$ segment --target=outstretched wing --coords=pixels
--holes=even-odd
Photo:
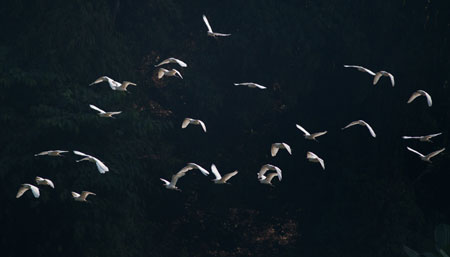
[[[287,150],[290,155],[292,155],[291,148],[288,144],[284,143],[282,143],[282,144],[286,150]]]
[[[183,78],[181,74],[178,70],[174,69],[173,70],[177,76],[178,75],[182,80]]]
[[[101,82],[107,81],[112,79],[110,79],[110,78],[106,76],[101,76],[103,77],[100,77],[90,84],[89,85],[89,86],[100,83]]]
[[[205,133],[206,131],[207,133],[206,127],[204,122],[200,120],[198,120],[201,126]]]
[[[98,159],[94,157],[95,162],[98,169],[101,174],[103,174],[109,171],[109,168],[102,162]]]
[[[160,68],[158,71],[158,75],[157,73],[158,79],[160,79],[164,76],[166,72],[167,72],[169,71],[163,68]]]
[[[39,190],[36,186],[30,185],[29,186],[35,198],[39,198],[40,194]]]
[[[95,193],[87,191],[82,191],[81,196],[81,198],[86,199],[88,195],[97,195]]]
[[[392,86],[393,88],[395,86],[395,82],[394,77],[391,73],[387,73],[390,79]]]
[[[407,147],[408,150],[412,152],[417,154],[418,155],[422,157],[426,157],[424,155],[417,151],[409,147]]]
[[[16,198],[20,198],[29,188],[30,187],[22,185],[19,189],[16,195]]]
[[[366,122],[363,121],[363,123],[367,128],[372,136],[372,137],[376,138],[376,135],[374,131],[370,125]]]
[[[231,34],[217,33],[213,33],[215,37],[216,36],[223,36],[221,37],[231,36]]]
[[[310,135],[310,133],[303,128],[303,127],[298,124],[296,124],[296,127],[300,130],[306,135]]]
[[[344,67],[349,68],[355,68],[362,72],[364,72],[368,73],[373,76],[375,76],[375,73],[368,69],[364,67],[355,65],[344,65]]]
[[[233,171],[235,172],[228,173],[224,175],[223,180],[225,182],[227,182],[231,177],[235,176],[238,172],[239,171]]]
[[[212,164],[211,167],[211,172],[213,173],[217,180],[220,180],[222,177],[219,172],[216,166],[214,165],[216,164]]]
[[[162,178],[159,179],[164,182],[165,185],[169,185],[170,183],[170,182]]]
[[[262,166],[258,174],[258,178],[261,178],[269,169],[269,164],[266,164]]]
[[[213,33],[212,29],[206,16],[204,14],[203,16],[203,20],[206,26],[207,26],[208,32],[209,32]]]
[[[181,171],[177,173],[172,176],[171,181],[169,184],[173,184],[171,185],[175,186],[179,178],[183,177],[183,175],[184,177],[186,173],[185,172],[181,172]]]
[[[355,125],[359,125],[360,124],[360,120],[356,121],[354,121],[350,123],[346,126],[343,128],[341,129],[343,130],[347,128]]]
[[[79,151],[74,150],[73,153],[80,156],[91,157],[91,156],[86,154]]]
[[[185,118],[182,123],[182,127],[183,129],[187,127],[190,123],[191,119],[189,118]]]
[[[277,144],[273,143],[275,144],[272,144],[271,149],[271,155],[272,157],[276,156],[276,155],[279,150],[279,146],[278,148]]]
[[[445,151],[445,148],[442,148],[442,149],[435,151],[427,155],[426,157],[429,159],[439,154],[444,151]]]
[[[318,137],[323,135],[327,133],[327,131],[322,131],[324,132],[320,132],[314,133],[311,135],[314,137]]]
[[[174,58],[171,59],[173,60],[179,65],[182,67],[187,67],[187,64],[184,62],[178,59]]]
[[[376,85],[381,77],[382,75],[382,73],[378,72],[377,72],[375,76],[373,81],[373,85]]]
[[[89,107],[94,110],[98,111],[100,113],[105,113],[105,111],[103,111],[103,110],[99,108],[94,105],[90,104]]]

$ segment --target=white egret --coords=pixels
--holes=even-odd
[[[100,77],[89,85],[90,86],[103,82],[108,82],[109,85],[112,90],[123,91],[127,91],[127,87],[130,85],[136,86],[136,84],[128,81],[124,81],[121,83],[118,82],[106,76],[101,76],[103,77]]]
[[[178,59],[171,57],[169,58],[168,58],[159,63],[160,64],[155,65],[155,67],[159,67],[159,66],[171,63],[175,63],[182,67],[187,67],[187,64],[184,62]]]
[[[424,161],[432,163],[431,162],[431,158],[439,154],[445,150],[445,148],[443,148],[439,150],[433,152],[427,155],[424,155],[417,151],[409,147],[407,147],[408,150],[414,153],[415,153],[420,156],[420,159]]]
[[[203,17],[202,15],[203,19],[203,20],[206,26],[207,26],[208,32],[207,30],[207,35],[215,38],[219,36],[220,37],[230,36],[232,34],[226,34],[213,32],[213,31],[206,16],[204,14]]]
[[[324,159],[322,159],[312,152],[308,151],[306,157],[310,162],[319,162],[322,167],[323,170],[325,170],[325,164],[323,160]]]
[[[52,187],[50,188],[54,188],[54,186],[53,182],[49,179],[47,179],[37,176],[35,179],[37,185],[46,185]]]
[[[316,138],[320,136],[324,135],[328,132],[327,131],[319,132],[311,134],[307,131],[301,126],[298,124],[296,124],[296,127],[304,133],[304,135],[305,139],[317,141],[318,142]]]
[[[266,87],[258,84],[257,83],[249,82],[245,82],[241,83],[234,83],[235,86],[246,86],[250,88],[266,89]]]
[[[207,132],[206,127],[204,122],[198,119],[186,118],[185,118],[182,123],[182,127],[183,129],[187,127],[190,124],[196,125],[200,125],[204,131],[205,132]]]
[[[391,73],[384,71],[380,71],[376,73],[373,81],[373,85],[376,85],[379,80],[382,76],[386,76],[389,77],[393,88],[395,86],[395,82],[394,77]]]
[[[213,179],[213,180],[215,184],[227,184],[227,182],[231,177],[235,176],[238,172],[239,171],[236,171],[229,173],[226,174],[222,177],[219,172],[215,164],[212,164],[211,166],[211,170],[214,175],[217,178]]]
[[[373,138],[374,137],[375,139],[376,135],[374,131],[370,125],[364,121],[362,120],[356,120],[358,121],[354,121],[349,124],[343,128],[341,129],[343,130],[349,127],[356,125],[366,126]]]
[[[432,138],[440,135],[443,133],[438,133],[429,135],[421,136],[404,136],[401,138],[406,139],[419,139],[419,141],[424,142],[432,142],[431,139]]]
[[[39,198],[40,194],[39,190],[36,186],[29,184],[22,184],[22,185],[19,189],[17,193],[16,198],[20,198],[24,193],[30,189],[35,198]]]
[[[159,68],[157,76],[158,76],[158,79],[160,79],[165,76],[172,76],[177,77],[177,76],[182,79],[184,79],[183,78],[181,74],[178,70],[174,69],[168,70],[163,68]]]
[[[73,198],[74,198],[75,201],[87,202],[86,198],[90,195],[95,195],[97,194],[87,191],[82,191],[81,194],[77,193],[72,191],[71,193]]]
[[[53,156],[62,156],[60,157],[64,156],[60,154],[64,153],[66,153],[69,151],[59,150],[50,150],[48,151],[44,151],[34,155],[35,156],[40,156],[44,155]]]
[[[286,149],[289,154],[292,155],[291,148],[288,144],[284,143],[273,143],[271,146],[271,156],[273,157],[277,155],[279,149]]]
[[[98,114],[100,117],[109,118],[114,118],[113,115],[117,115],[121,113],[121,111],[111,112],[106,112],[103,110],[91,104],[89,106],[90,108],[99,112]]]
[[[172,174],[171,180],[170,182],[165,179],[161,178],[159,179],[164,182],[164,185],[167,189],[179,191],[181,192],[181,191],[177,186],[176,188],[176,184],[179,178],[183,177],[186,173],[186,171],[179,171],[179,172],[173,175]]]
[[[416,99],[416,98],[420,96],[424,96],[426,97],[428,106],[431,107],[432,105],[432,99],[430,95],[427,92],[423,90],[417,90],[411,95],[407,103],[409,104],[410,103]]]
[[[73,151],[73,153],[80,156],[84,156],[85,157],[81,159],[76,161],[76,162],[87,161],[93,162],[96,164],[98,171],[102,174],[103,174],[109,171],[109,169],[105,164],[95,157],[92,156],[78,151]]]
[[[278,176],[279,181],[283,180],[282,179],[282,173],[281,169],[274,165],[268,164],[266,164],[262,166],[260,170],[257,174],[259,179],[261,183],[268,184],[270,184],[270,182],[273,177],[273,176],[269,179],[268,179],[270,174],[266,177],[264,174],[269,170],[275,171],[277,173],[273,173]]]

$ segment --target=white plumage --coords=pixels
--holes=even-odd
[[[136,86],[136,84],[128,81],[124,81],[121,83],[118,82],[106,76],[101,76],[103,77],[100,77],[89,85],[90,86],[103,82],[108,82],[109,85],[112,90],[123,91],[127,91],[127,87],[130,85]]]
[[[22,185],[19,189],[16,195],[16,198],[20,198],[26,191],[31,190],[31,191],[35,198],[39,198],[40,194],[39,190],[36,186],[29,184],[22,184]]]
[[[229,173],[226,174],[222,177],[219,172],[215,164],[212,164],[211,167],[211,172],[214,174],[215,178],[214,180],[213,178],[214,183],[219,184],[227,184],[227,182],[231,177],[235,176],[238,172],[239,171],[236,171]]]
[[[312,152],[308,151],[306,157],[310,162],[316,162],[320,163],[320,166],[321,164],[323,170],[325,170],[325,164],[323,160],[324,159],[322,159]]]
[[[420,156],[421,160],[432,163],[431,162],[431,158],[439,154],[445,150],[445,148],[443,148],[441,149],[428,154],[429,155],[424,155],[417,151],[409,147],[407,147],[408,150]]]
[[[103,110],[99,108],[94,105],[90,104],[89,106],[90,108],[99,112],[98,114],[100,117],[109,118],[113,118],[113,115],[116,115],[121,113],[121,111],[111,112],[106,112]]]
[[[204,14],[203,16],[202,15],[203,19],[203,20],[205,24],[207,27],[207,35],[213,37],[221,37],[230,36],[231,34],[218,33],[214,32],[213,31],[206,16]]]
[[[349,124],[343,128],[341,129],[343,130],[349,127],[356,125],[366,126],[373,138],[374,137],[375,139],[376,135],[374,131],[370,125],[366,122],[362,120],[356,120],[358,121],[354,121]]]
[[[196,125],[200,125],[205,133],[206,131],[207,133],[206,127],[204,122],[198,119],[186,118],[185,118],[182,123],[182,126],[181,126],[183,129],[187,127],[190,124]]]
[[[420,96],[424,96],[426,97],[428,106],[431,107],[432,105],[432,99],[430,95],[427,92],[423,90],[417,90],[411,95],[407,103],[409,104],[410,103],[416,99],[416,98]]]
[[[159,66],[171,63],[175,63],[182,67],[187,67],[187,64],[184,62],[178,59],[171,57],[169,58],[168,58],[159,63],[160,64],[155,65],[155,67],[159,67]]]
[[[234,83],[235,86],[246,86],[250,88],[266,89],[266,87],[256,83],[250,82],[244,82],[242,83]]]
[[[296,127],[304,133],[304,135],[305,139],[317,141],[318,142],[316,138],[320,136],[324,135],[328,132],[327,131],[319,132],[311,134],[301,126],[298,124],[296,124]]]
[[[292,155],[291,148],[288,144],[284,143],[273,143],[271,146],[271,156],[273,157],[277,155],[279,149],[286,149],[287,152],[291,155]]]
[[[95,163],[99,172],[102,174],[103,174],[109,171],[109,169],[105,164],[95,157],[92,156],[81,152],[79,151],[73,151],[74,154],[85,157],[81,159],[76,161],[76,162],[87,161]]]

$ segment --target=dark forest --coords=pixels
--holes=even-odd
[[[272,256],[419,257],[407,249],[447,257],[438,251],[440,229],[450,222],[449,186],[450,78],[450,1],[420,0],[338,0],[247,0],[243,1],[129,0],[6,0],[0,7],[0,107],[0,193],[1,256],[181,256]],[[160,178],[168,179],[191,161],[209,170],[213,162],[221,173],[240,171],[225,185],[217,185],[196,170],[190,171],[176,184],[182,192],[166,189]],[[52,179],[56,188],[40,186],[40,198],[28,192],[16,200],[17,191],[23,183],[33,184],[36,176]],[[273,179],[273,187],[259,183],[256,174],[267,163],[279,166],[283,173],[283,180]],[[156,64],[169,57],[175,57],[187,63],[185,68],[171,63],[160,67],[179,70],[183,77],[158,77]],[[343,65],[362,65],[375,72],[383,70],[395,75],[395,87],[383,76],[375,86],[370,75]],[[125,92],[111,90],[106,82],[88,86],[100,76],[137,83]],[[106,174],[100,174],[93,163],[79,161],[73,150],[91,154],[104,162],[110,169]],[[407,146],[426,154],[444,147],[449,148],[427,163],[408,150]],[[408,105],[409,96],[418,89],[426,90],[434,99],[431,108],[421,96]],[[306,140],[295,124],[300,124],[310,132],[329,131],[317,141]],[[214,30],[232,34],[228,37],[209,38],[202,14],[207,16]],[[350,121],[366,120],[376,132],[376,138],[371,137],[366,128],[358,126],[342,130]],[[282,149],[272,158],[269,147],[276,142],[287,142],[292,148],[292,155]],[[208,128],[206,133],[198,126],[180,127],[186,117],[202,119]],[[89,104],[111,111],[123,111],[113,119],[99,117]],[[405,137],[439,133],[432,143],[401,139]],[[326,170],[305,158],[310,150],[325,160]],[[67,150],[63,157],[33,156],[40,152],[53,149]],[[74,201],[70,192],[93,191],[87,202]],[[265,90],[233,86],[234,82],[251,82],[265,85]],[[450,255],[449,241],[443,248]]]

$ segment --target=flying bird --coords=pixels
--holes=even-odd
[[[179,178],[185,176],[186,172],[193,169],[199,169],[202,173],[202,174],[206,176],[209,175],[209,172],[205,169],[199,165],[194,163],[189,163],[184,167],[180,170],[180,171],[173,175],[170,182],[168,180],[161,178],[159,179],[164,182],[164,186],[168,189],[172,190],[181,191],[177,186],[176,188],[176,184]]]
[[[53,156],[62,156],[60,157],[64,156],[60,154],[65,153],[69,151],[59,150],[50,150],[48,151],[44,151],[34,155],[35,156],[40,156],[44,155]]]
[[[341,129],[343,130],[349,127],[356,125],[366,126],[373,138],[374,137],[375,139],[376,135],[374,131],[370,125],[364,121],[362,120],[356,120],[358,121],[354,121],[349,124],[343,128]]]
[[[184,176],[185,176],[186,172],[184,171],[179,171],[179,172],[173,175],[172,174],[171,180],[170,182],[165,179],[161,178],[159,179],[164,182],[164,185],[167,189],[179,191],[181,192],[181,191],[176,185],[178,179]]]
[[[270,164],[266,164],[262,166],[259,173],[257,173],[259,182],[263,184],[267,184],[273,186],[273,185],[271,182],[274,177],[277,176],[279,181],[283,180],[282,179],[282,173],[281,169],[276,166]],[[265,175],[265,174],[268,170],[272,170],[276,172],[270,173],[266,176]]]
[[[136,84],[128,81],[124,81],[121,83],[118,82],[106,76],[101,76],[103,77],[100,77],[89,85],[90,86],[103,82],[108,82],[109,85],[112,90],[123,91],[127,91],[127,87],[130,85],[136,86]]]
[[[284,143],[273,143],[271,146],[271,153],[272,157],[276,156],[278,152],[279,149],[286,149],[289,154],[292,155],[291,148],[288,144]]]
[[[213,163],[211,166],[211,170],[215,177],[213,180],[215,184],[227,184],[227,182],[231,177],[235,176],[238,172],[239,171],[236,171],[229,173],[226,174],[222,177],[219,172],[217,168]]]
[[[186,172],[193,169],[197,169],[201,171],[202,174],[206,176],[209,175],[209,172],[205,169],[199,165],[194,163],[188,163],[187,165],[180,170],[180,172]]]
[[[103,110],[91,104],[89,106],[90,108],[99,112],[98,114],[100,117],[109,118],[114,118],[113,115],[117,115],[121,113],[121,111],[111,112],[106,112]]]
[[[93,162],[96,164],[98,171],[102,174],[103,174],[109,171],[109,169],[105,164],[95,157],[92,156],[78,151],[73,151],[74,154],[85,157],[81,159],[76,161],[77,162],[86,161]]]
[[[283,180],[282,179],[282,173],[281,169],[276,166],[270,164],[267,164],[263,165],[258,173],[257,173],[259,181],[264,184],[268,184],[272,185],[271,182],[274,176],[278,176],[279,181]],[[275,173],[271,173],[266,176],[265,177],[265,173],[269,170],[271,170],[277,172]]]
[[[298,124],[296,124],[296,127],[304,133],[304,135],[305,139],[317,141],[318,142],[316,138],[320,136],[324,135],[328,132],[327,131],[319,132],[311,134],[307,131],[301,126]]]
[[[414,153],[415,153],[420,156],[420,159],[424,161],[432,163],[431,162],[431,158],[439,154],[445,150],[445,148],[443,148],[439,150],[433,152],[427,155],[424,155],[417,151],[409,147],[407,147],[408,150]]]
[[[181,74],[178,70],[174,69],[168,70],[163,68],[159,68],[157,76],[158,76],[158,79],[160,79],[165,76],[171,76],[178,77],[182,79],[183,79],[182,75]]]
[[[204,132],[207,132],[206,127],[203,121],[199,120],[200,119],[185,118],[182,123],[182,127],[183,129],[187,127],[190,124],[197,125],[201,125],[202,128]]]
[[[406,139],[419,139],[419,141],[424,142],[432,142],[431,139],[432,138],[440,135],[443,133],[438,133],[429,135],[421,136],[404,136],[401,138]]]
[[[175,63],[182,67],[187,67],[187,64],[184,62],[178,59],[171,57],[169,58],[168,58],[164,60],[160,63],[156,65],[155,66],[155,67],[159,67],[159,66],[171,63]]]
[[[319,162],[322,167],[323,170],[325,170],[325,164],[323,160],[324,159],[322,159],[312,152],[308,151],[306,157],[310,162]]]
[[[17,193],[16,198],[20,198],[24,193],[30,189],[35,198],[39,198],[40,194],[39,190],[36,186],[29,184],[22,184],[22,185],[19,189]]]
[[[344,65],[344,67],[349,68],[355,68],[359,71],[369,73],[370,75],[375,76],[376,74],[370,70],[361,66],[353,65]]]
[[[95,195],[97,194],[87,191],[83,191],[82,190],[81,195],[78,193],[72,191],[71,193],[73,198],[74,198],[75,201],[87,202],[86,198],[90,195]]]
[[[229,36],[232,34],[226,34],[213,32],[213,31],[206,16],[204,14],[203,16],[203,20],[207,27],[208,31],[207,30],[207,35],[215,38],[218,37],[222,37]]]
[[[376,85],[379,80],[382,76],[386,76],[389,77],[393,88],[395,85],[394,77],[391,73],[384,71],[380,71],[376,73],[373,81],[373,85]]]
[[[258,84],[257,83],[249,82],[245,82],[241,83],[234,83],[235,86],[246,86],[250,88],[266,89],[266,87]]]
[[[47,179],[37,176],[35,179],[37,185],[42,185],[51,186],[49,187],[54,188],[54,186],[53,182],[49,179]]]
[[[431,107],[432,105],[432,99],[430,95],[427,92],[423,90],[417,90],[411,95],[407,103],[409,104],[410,103],[416,99],[416,98],[420,96],[424,96],[426,97],[428,106]]]

